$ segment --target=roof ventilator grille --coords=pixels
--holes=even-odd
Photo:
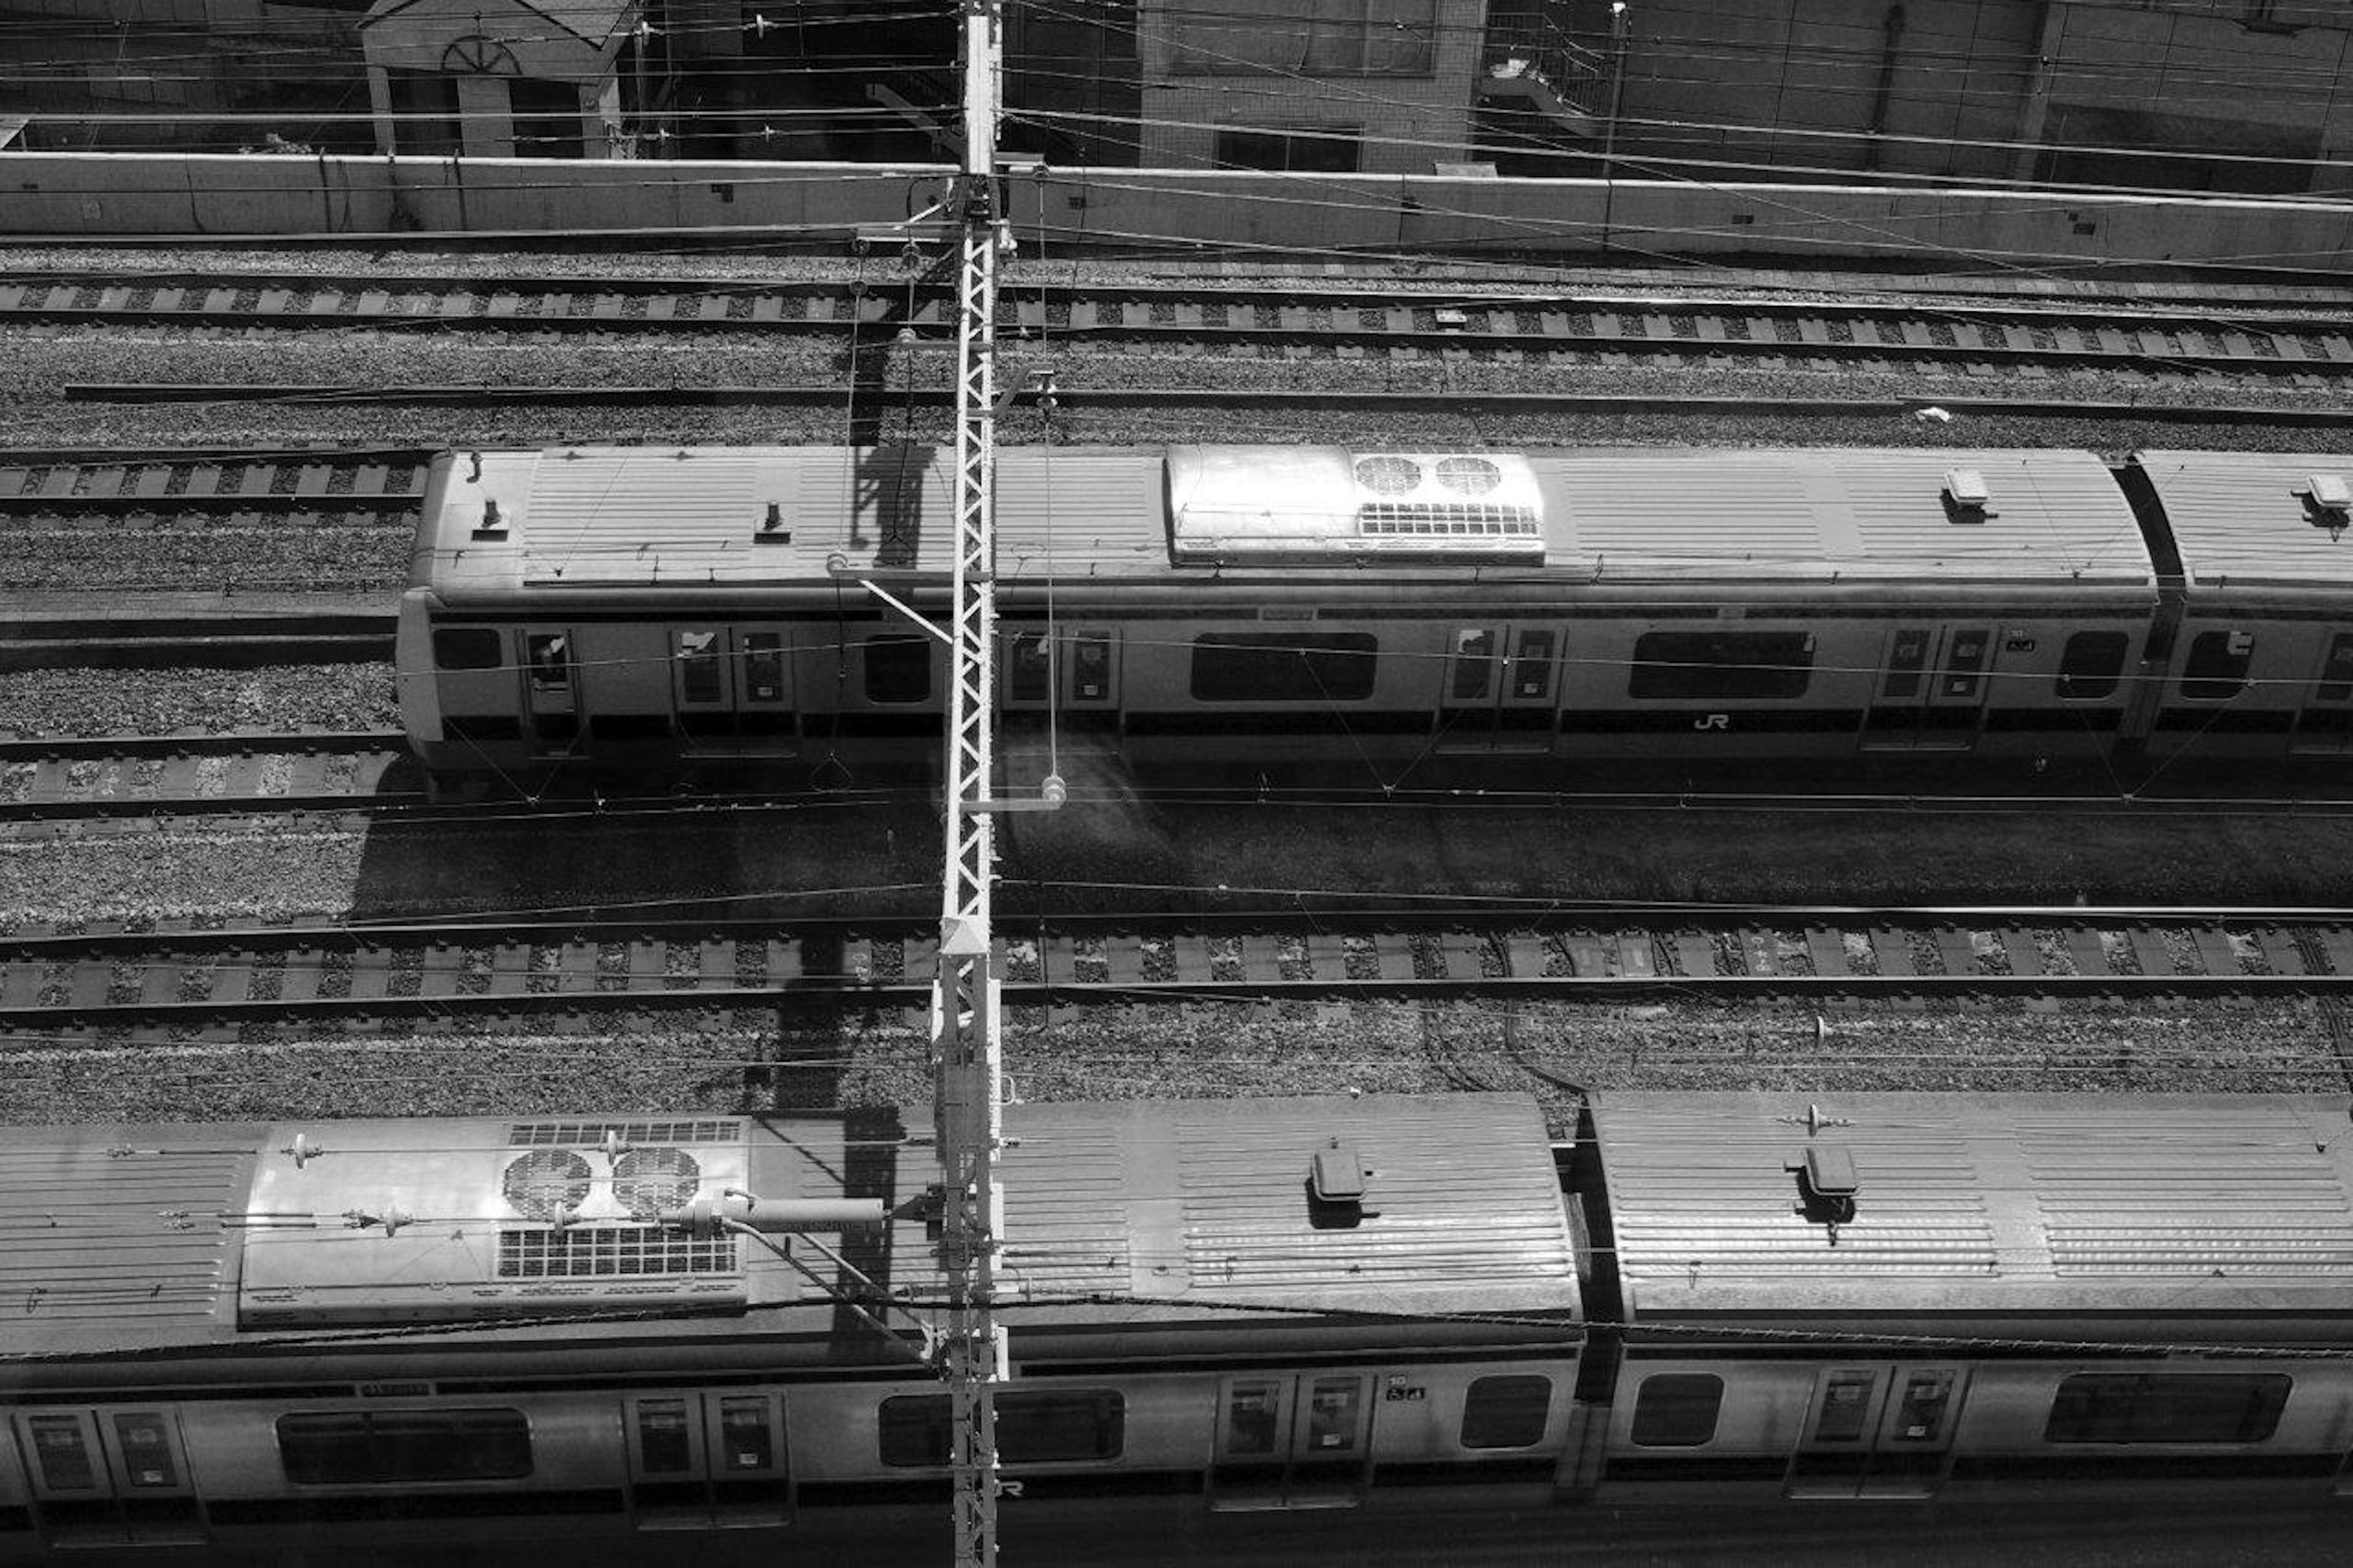
[[[624,1277],[731,1273],[739,1270],[738,1242],[733,1235],[707,1240],[690,1239],[675,1232],[631,1226],[597,1226],[541,1230],[519,1229],[501,1233],[496,1272],[501,1279]]]
[[[653,1221],[662,1209],[682,1207],[691,1201],[701,1182],[701,1167],[691,1154],[679,1148],[636,1150],[619,1155],[613,1169],[614,1198],[639,1221]]]
[[[1372,535],[1434,537],[1488,537],[1536,536],[1540,527],[1534,509],[1517,506],[1477,503],[1408,503],[1369,502],[1360,505],[1357,515],[1361,532]]]
[[[570,1150],[535,1150],[510,1163],[501,1176],[501,1190],[510,1205],[528,1218],[552,1222],[587,1201],[592,1186],[592,1171],[586,1160]]]
[[[525,1122],[511,1124],[510,1146],[575,1145],[593,1147],[603,1144],[608,1131],[617,1134],[621,1142],[630,1144],[733,1142],[743,1138],[743,1123],[733,1119],[630,1120]]]

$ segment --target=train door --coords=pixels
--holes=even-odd
[[[1868,710],[1862,740],[1864,747],[1898,750],[1966,750],[1974,745],[1990,680],[1994,632],[1990,626],[1898,626],[1890,633],[1874,700]]]
[[[2339,633],[2331,636],[2319,670],[2298,718],[2291,742],[2292,751],[2301,754],[2333,755],[2353,751],[2353,633]]]
[[[792,750],[795,725],[788,648],[783,633],[773,630],[702,626],[670,629],[672,702],[684,750],[702,753],[773,754]]]
[[[1447,658],[1443,661],[1437,748],[1443,752],[1546,752],[1552,749],[1560,633],[1550,627],[1486,625],[1450,628]]]
[[[1222,1511],[1355,1507],[1362,1501],[1368,1473],[1371,1412],[1368,1374],[1335,1373],[1228,1377],[1222,1384],[1210,1493],[1212,1507]]]
[[[580,720],[578,694],[579,674],[574,635],[568,630],[542,630],[524,633],[524,682],[529,736],[534,753],[561,755],[573,750],[577,740]]]
[[[16,1415],[16,1442],[28,1459],[29,1479],[44,1539],[52,1546],[82,1548],[118,1544],[161,1545],[202,1543],[206,1537],[175,1412],[111,1407],[103,1410],[25,1410]]]
[[[1870,1365],[1829,1367],[1818,1376],[1798,1451],[1793,1458],[1785,1486],[1786,1495],[1795,1498],[1924,1498],[1933,1494],[1949,1469],[1952,1431],[1958,1416],[1967,1379],[1967,1369],[1956,1366]]]
[[[639,1529],[751,1528],[783,1524],[788,1516],[789,1483],[780,1395],[773,1394],[678,1394],[630,1395],[624,1400],[633,1511]]]

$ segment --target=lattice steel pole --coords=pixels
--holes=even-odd
[[[1008,1371],[1006,1342],[992,1312],[1002,1203],[994,1168],[1002,1133],[1002,1045],[992,963],[993,816],[988,805],[993,759],[993,544],[995,292],[1000,227],[993,184],[1000,58],[998,0],[964,0],[965,154],[956,199],[961,223],[953,628],[945,764],[946,845],[939,973],[934,990],[935,1125],[944,1179],[943,1258],[949,1280],[950,1308],[941,1353],[952,1400],[955,1561],[977,1568],[995,1564],[997,1486],[994,1394]]]

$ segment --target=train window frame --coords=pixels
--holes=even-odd
[[[2200,632],[2192,638],[2183,662],[2179,681],[2179,697],[2188,701],[2228,701],[2243,692],[2249,685],[2248,673],[2253,656],[2253,640],[2250,634],[2225,630]]]
[[[726,703],[724,673],[725,640],[723,633],[714,628],[673,628],[671,638],[673,665],[678,674],[678,699],[682,705],[708,706]]]
[[[1720,1424],[1725,1382],[1719,1373],[1658,1373],[1644,1377],[1637,1386],[1629,1428],[1629,1439],[1634,1446],[1645,1447],[1697,1447],[1713,1442]],[[1703,1384],[1706,1422],[1704,1430],[1694,1418],[1703,1400]]]
[[[1005,1464],[1105,1463],[1118,1460],[1124,1454],[1124,1394],[1108,1389],[1008,1390],[997,1395],[997,1453]],[[939,1468],[951,1463],[951,1397],[944,1394],[887,1395],[877,1411],[878,1458],[884,1466],[896,1468]],[[1067,1426],[1054,1426],[1053,1420],[1076,1413],[1079,1418]],[[1042,1442],[1047,1436],[1062,1439],[1060,1443]]]
[[[1500,1373],[1474,1377],[1466,1388],[1457,1441],[1466,1449],[1514,1449],[1534,1447],[1543,1441],[1550,1424],[1553,1382],[1549,1376],[1533,1373]]]
[[[573,685],[575,664],[570,632],[528,633],[525,638],[525,664],[530,686],[535,694],[569,694]]]
[[[2295,1381],[2285,1373],[2187,1373],[2084,1372],[2063,1376],[2054,1389],[2042,1436],[2052,1445],[2203,1445],[2259,1443],[2274,1436]],[[2202,1402],[2184,1411],[2183,1401]]]
[[[2314,691],[2314,700],[2321,701],[2343,701],[2353,699],[2353,632],[2338,632],[2332,635]],[[2341,679],[2332,678],[2340,675],[2347,677]]]
[[[1816,639],[1810,631],[1661,630],[1638,634],[1630,663],[1627,694],[1634,700],[1788,700],[1804,697],[1810,684]]]
[[[1005,697],[1008,703],[1043,707],[1050,703],[1053,692],[1053,653],[1047,632],[1024,630],[1008,633],[1005,640]]]
[[[503,631],[497,628],[471,626],[445,626],[433,628],[432,640],[435,669],[448,672],[497,670],[505,665],[507,655]],[[459,652],[466,647],[488,651]]]
[[[1216,704],[1364,701],[1377,689],[1380,658],[1378,637],[1366,632],[1213,632],[1194,637],[1187,688],[1193,701]]]
[[[2072,632],[2063,642],[2053,689],[2056,699],[2064,701],[2101,700],[2113,696],[2121,686],[2124,665],[2130,648],[2130,634],[2118,630],[2089,630]],[[2107,658],[2094,651],[2113,646],[2113,658]]]
[[[517,1480],[534,1474],[530,1417],[512,1407],[470,1407],[455,1409],[290,1412],[280,1415],[272,1425],[282,1472],[290,1484],[311,1486],[397,1485]]]
[[[867,701],[880,705],[901,706],[926,702],[933,696],[932,640],[920,634],[885,634],[868,637],[861,643],[861,689]],[[920,670],[920,684],[911,679],[913,672]]]

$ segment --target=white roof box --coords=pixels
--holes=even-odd
[[[1543,500],[1530,464],[1515,453],[1354,452],[1333,447],[1172,447],[1168,457],[1173,553],[1178,563],[1451,558],[1541,563],[1545,555]]]

